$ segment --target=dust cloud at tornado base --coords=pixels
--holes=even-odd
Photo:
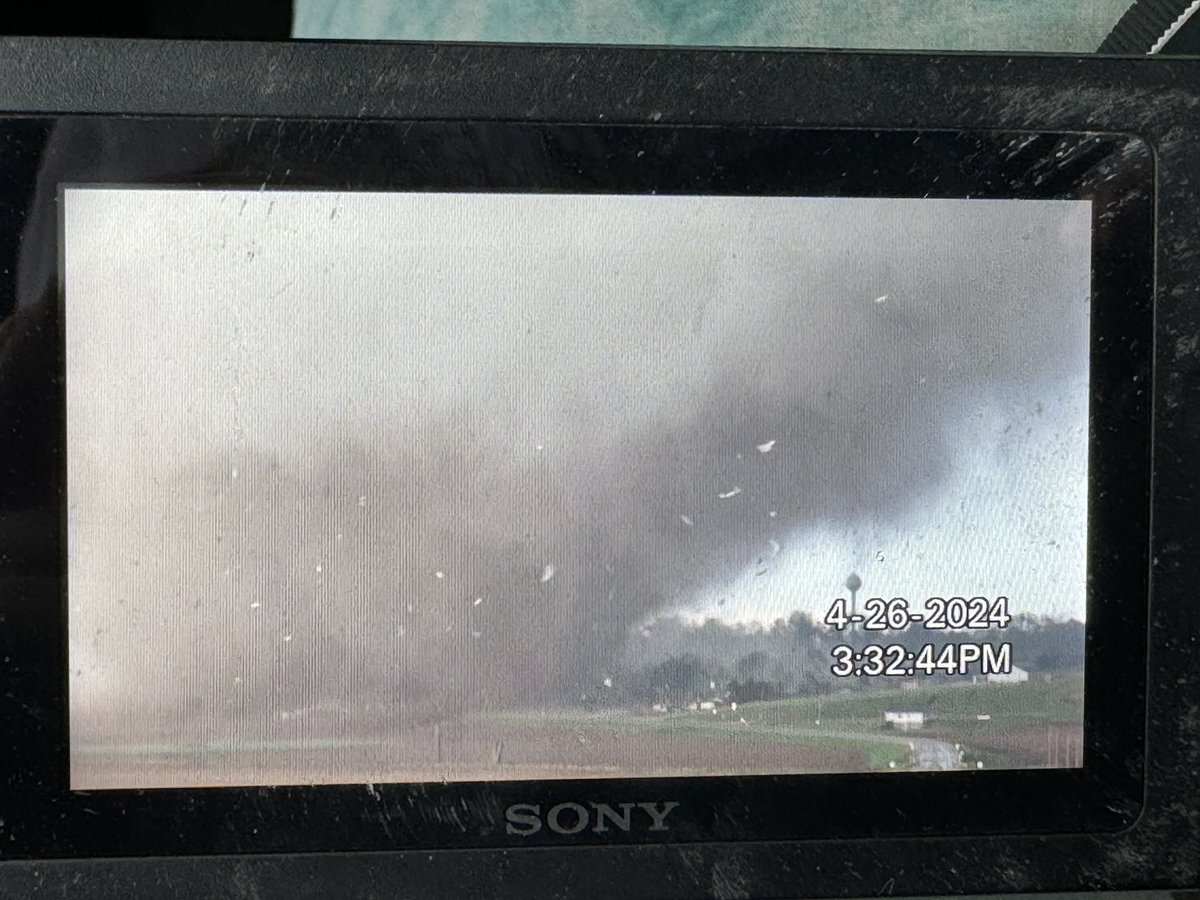
[[[952,454],[944,425],[983,397],[1025,395],[1087,372],[1088,205],[1068,202],[466,196],[84,190],[65,197],[72,740],[195,741],[276,735],[282,712],[334,706],[347,730],[445,720],[465,712],[560,704],[601,683],[638,624],[744,572],[769,547],[808,525],[913,514],[945,476]]]

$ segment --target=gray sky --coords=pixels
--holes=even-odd
[[[477,658],[463,695],[505,683],[504,668],[521,647],[558,646],[579,665],[597,669],[635,623],[672,610],[753,622],[826,606],[851,567],[882,595],[1008,594],[1016,611],[1083,617],[1086,495],[1087,335],[1090,206],[1083,202],[392,194],[79,188],[64,194],[73,703],[151,679],[183,691],[173,669],[212,665],[212,684],[243,684],[256,663],[231,649],[252,637],[313,666],[335,651],[307,648],[348,620],[379,653],[414,660]],[[290,488],[264,488],[266,458],[289,478]],[[270,561],[252,549],[265,532],[274,534]],[[546,662],[543,680],[562,677],[560,662]],[[359,556],[335,558],[353,537]],[[149,643],[170,663],[145,659]],[[353,474],[357,453],[371,476]]]

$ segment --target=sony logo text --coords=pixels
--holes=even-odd
[[[573,802],[564,802],[549,807],[543,816],[541,804],[519,803],[506,808],[506,833],[511,835],[532,836],[545,828],[554,833],[564,835],[577,834],[589,829],[594,833],[604,833],[612,830],[626,832],[633,830],[668,831],[667,817],[680,803],[672,801],[658,802],[628,802],[614,804],[591,802],[586,805]]]

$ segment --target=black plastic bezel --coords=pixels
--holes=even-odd
[[[53,572],[10,570],[7,593],[20,588],[27,602],[6,605],[0,653],[27,661],[9,673],[5,690],[38,725],[0,729],[0,748],[6,756],[5,819],[22,823],[0,845],[0,858],[542,846],[554,844],[744,841],[1119,830],[1133,823],[1141,808],[1144,747],[1145,644],[1149,569],[1151,363],[1153,342],[1154,159],[1141,139],[1120,134],[722,126],[140,117],[89,118],[84,126],[102,147],[139,147],[139,153],[80,161],[58,150],[54,135],[83,120],[16,118],[0,123],[0,142],[42,141],[38,165],[61,186],[79,182],[213,188],[638,193],[1086,199],[1093,203],[1093,278],[1087,682],[1085,748],[1083,769],[685,779],[637,779],[445,785],[72,792],[68,789],[64,458],[59,285],[44,298],[41,325],[26,342],[32,395],[60,400],[39,405],[16,438],[28,452],[26,509],[41,509],[46,528],[28,557],[58,560]],[[510,803],[677,801],[670,832],[513,836],[504,831],[504,810]],[[35,252],[56,260],[62,250],[46,232]],[[42,192],[30,203],[53,204],[55,197]]]

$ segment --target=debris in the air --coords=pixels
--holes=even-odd
[[[727,499],[735,496],[741,493],[742,489],[736,486],[729,491],[717,494],[720,499]]]
[[[545,584],[555,576],[555,568],[553,564],[548,563],[544,568],[539,579],[539,583]]]
[[[756,449],[761,453],[765,454],[771,452],[777,442],[776,438],[757,445],[756,444]]]
[[[686,514],[681,514],[680,519],[682,523],[691,528],[694,524],[694,520]]]
[[[875,304],[881,305],[889,299],[889,295],[885,294],[875,298]]]

